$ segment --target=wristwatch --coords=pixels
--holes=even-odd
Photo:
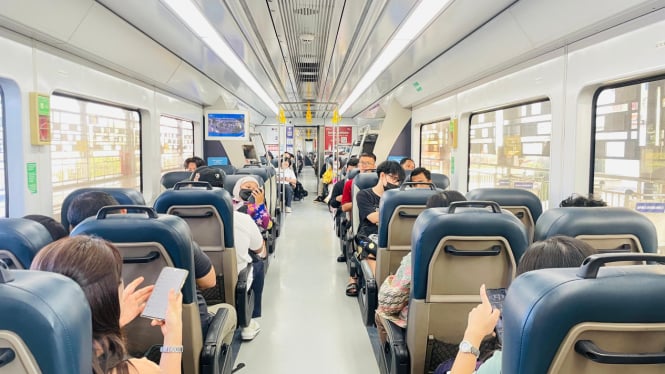
[[[480,353],[479,349],[473,346],[469,341],[463,340],[459,345],[459,351],[465,353],[470,353],[474,355],[478,358],[480,354]]]

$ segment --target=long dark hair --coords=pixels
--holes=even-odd
[[[128,363],[126,359],[127,353],[119,323],[120,313],[119,288],[121,281],[122,258],[117,248],[112,244],[100,238],[81,235],[61,239],[46,246],[38,252],[31,265],[31,269],[60,273],[76,281],[83,290],[90,306],[92,317],[93,347],[93,359],[92,366],[94,374],[104,374],[114,371],[119,374],[129,374]]]

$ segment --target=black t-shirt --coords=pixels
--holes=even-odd
[[[380,197],[370,188],[358,192],[356,196],[356,202],[359,213],[359,219],[358,234],[368,236],[372,234],[378,234],[378,225],[375,224],[367,220],[367,216],[372,213],[378,211],[380,201]]]
[[[341,196],[343,192],[344,185],[346,181],[345,179],[340,179],[342,180],[337,181],[333,188],[329,202],[330,207],[335,208],[339,208],[341,207],[341,203],[335,199],[337,196]]]

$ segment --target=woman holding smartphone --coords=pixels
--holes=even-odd
[[[146,358],[133,358],[128,355],[120,325],[121,305],[124,287],[121,276],[122,258],[117,248],[101,238],[80,235],[64,238],[52,243],[40,250],[31,265],[32,270],[50,271],[64,275],[77,282],[83,290],[91,309],[93,338],[92,343],[93,354],[92,371],[95,374],[181,373],[182,345],[182,294],[177,290],[170,290],[166,315],[163,321],[152,320],[153,326],[160,326],[164,337],[163,344],[164,349],[161,357],[159,366]]]

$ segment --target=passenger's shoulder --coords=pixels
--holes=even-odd
[[[130,364],[129,367],[129,374],[142,374],[159,373],[160,369],[158,365],[151,361],[146,358],[133,358],[129,360]]]

